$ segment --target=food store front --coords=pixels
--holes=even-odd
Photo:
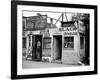
[[[40,61],[57,62],[65,64],[78,64],[85,56],[85,26],[81,25],[80,26],[81,22],[79,21],[77,22],[75,22],[65,23],[63,27],[59,28],[47,28],[43,30],[29,31],[27,31],[25,35],[26,37],[26,53],[27,55],[30,54],[32,55],[32,60]]]

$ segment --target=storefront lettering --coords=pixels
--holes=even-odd
[[[59,31],[76,31],[77,29],[75,26],[73,27],[69,27],[63,28],[59,28]]]
[[[77,32],[64,32],[64,35],[77,35]]]
[[[34,16],[27,18],[26,23],[26,30],[35,30],[44,29],[46,27],[47,19],[46,15],[43,15],[39,16]]]

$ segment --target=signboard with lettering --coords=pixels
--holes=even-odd
[[[26,22],[26,30],[33,30],[44,29],[46,27],[47,21],[47,16],[45,15],[39,15],[41,16],[37,16],[27,17]]]
[[[73,27],[65,27],[59,28],[59,31],[63,31],[61,32],[65,35],[77,35],[77,30],[78,30],[76,26],[71,26]]]
[[[77,35],[77,32],[64,32],[64,35]]]
[[[35,22],[29,21],[27,21],[26,30],[33,30],[35,26]]]
[[[79,25],[79,32],[85,33],[85,25],[82,21],[78,21]]]
[[[74,27],[69,27],[63,28],[59,28],[59,31],[76,31],[77,29],[77,27],[73,26]]]

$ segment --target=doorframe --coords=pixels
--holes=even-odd
[[[33,34],[33,37],[34,35],[36,40],[36,36],[42,36],[42,41],[41,52],[41,61],[42,59],[43,48],[43,35],[41,34]],[[35,53],[36,55],[36,50]],[[36,41],[35,40],[35,42],[36,42]]]
[[[39,36],[37,35],[42,36],[42,50],[43,48],[43,35],[41,34],[34,34],[34,36]]]
[[[63,35],[59,34],[56,35],[56,34],[52,36],[52,52],[54,56],[54,54],[53,50],[54,52],[53,48],[54,50],[53,46],[54,40],[53,42],[54,36],[61,36],[62,42],[61,42],[63,47],[63,43],[62,44],[63,41]],[[63,48],[62,46],[61,51],[61,57],[60,61],[62,61],[62,58]],[[51,59],[54,60],[54,58]],[[53,57],[53,56],[52,55],[52,57]]]

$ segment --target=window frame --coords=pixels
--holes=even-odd
[[[74,48],[74,36],[64,36],[64,47],[63,45],[64,49],[66,49],[73,50]],[[73,41],[72,39],[73,42],[72,41],[73,46],[72,48],[66,48],[65,45],[65,38],[73,38]]]

